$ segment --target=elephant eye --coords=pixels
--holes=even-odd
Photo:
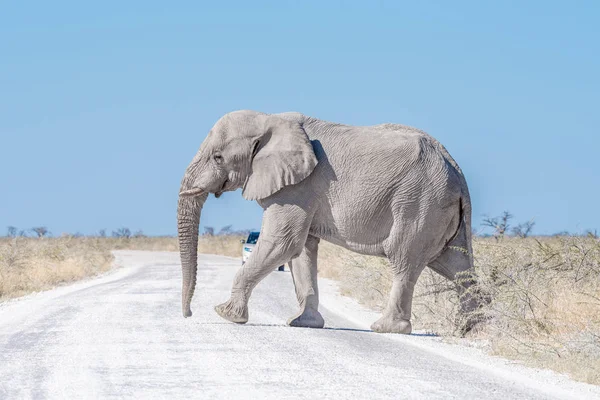
[[[223,158],[221,154],[219,153],[215,153],[213,157],[215,161],[219,164],[221,164],[223,162]]]

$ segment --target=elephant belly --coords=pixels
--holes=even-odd
[[[350,204],[341,203],[339,206],[331,208],[327,207],[320,208],[315,215],[309,233],[324,240],[361,254],[377,256],[385,256],[384,247],[384,242],[389,236],[393,223],[391,207],[378,204],[372,198],[366,199],[355,198]]]

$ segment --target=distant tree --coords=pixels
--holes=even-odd
[[[146,237],[145,236],[145,235],[142,230],[140,230],[136,231],[133,235],[133,237],[138,238]]]
[[[123,227],[124,228],[120,228],[117,230],[112,232],[112,236],[118,238],[130,238],[131,236],[131,232],[129,228]]]
[[[531,233],[535,224],[535,223],[532,218],[532,220],[528,221],[529,222],[522,223],[512,228],[511,232],[512,232],[514,236],[517,236],[521,238],[527,238]]]
[[[568,231],[564,230],[565,231],[561,231],[556,233],[551,236],[553,236],[557,237],[558,236],[570,236],[570,233]]]
[[[228,225],[223,227],[222,227],[218,234],[219,235],[231,235],[232,233],[232,225]]]
[[[106,237],[106,230],[104,229],[100,229],[98,232],[98,236],[103,238]]]
[[[79,238],[84,237],[84,234],[78,231],[71,235],[70,236],[75,238]]]
[[[587,230],[586,233],[587,236],[596,239],[600,238],[599,237],[597,229],[593,230],[595,231],[589,230]]]
[[[514,216],[507,211],[504,211],[501,215],[502,216],[494,217],[485,216],[481,224],[486,227],[490,227],[495,230],[493,234],[497,241],[502,238],[503,238],[510,226],[509,220]]]
[[[254,230],[246,229],[240,229],[242,230],[238,230],[231,233],[231,235],[238,236],[248,236],[251,231],[256,231],[253,229]]]
[[[32,228],[32,231],[36,234],[38,238],[41,238],[46,236],[50,233],[49,232],[47,228],[42,226],[40,227],[36,227]]]
[[[7,229],[7,237],[12,237],[12,238],[16,237],[18,233],[18,229],[16,227],[12,226],[8,226]]]
[[[210,226],[205,226],[204,229],[204,235],[209,236],[214,236],[215,228]]]

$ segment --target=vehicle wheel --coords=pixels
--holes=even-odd
[[[282,266],[280,266],[278,267],[278,271],[285,271],[285,268],[283,264]]]

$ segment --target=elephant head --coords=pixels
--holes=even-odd
[[[178,206],[178,236],[183,277],[182,288],[182,304],[184,318],[192,315],[190,304],[195,289],[197,265],[198,232],[201,210],[210,192],[214,194],[218,198],[223,192],[243,188],[242,195],[249,200],[258,200],[268,197],[288,185],[294,185],[306,178],[313,170],[317,162],[311,143],[303,128],[299,123],[276,116],[250,111],[237,111],[225,115],[215,124],[186,170],[181,183]]]

